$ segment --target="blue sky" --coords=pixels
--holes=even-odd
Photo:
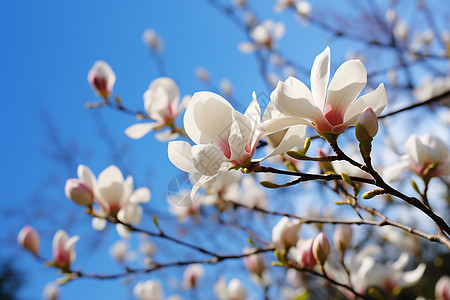
[[[26,299],[36,299],[45,283],[58,277],[57,271],[39,265],[15,245],[15,235],[25,223],[31,224],[43,229],[42,253],[49,258],[51,237],[58,228],[66,228],[70,234],[88,235],[90,242],[83,245],[83,237],[78,245],[80,259],[79,263],[94,272],[97,266],[104,272],[119,270],[108,258],[91,252],[92,241],[101,236],[103,253],[117,237],[112,227],[107,234],[93,232],[81,209],[66,199],[63,191],[65,179],[76,176],[76,166],[81,163],[89,165],[96,175],[110,164],[117,164],[124,173],[133,175],[136,187],[149,186],[153,195],[149,207],[150,213],[165,212],[167,206],[165,198],[167,184],[171,178],[180,172],[167,160],[167,145],[156,141],[151,134],[138,141],[132,141],[123,134],[123,130],[136,122],[134,118],[108,109],[90,110],[84,108],[84,102],[97,100],[87,82],[87,73],[97,59],[108,61],[118,77],[113,93],[120,95],[125,105],[131,108],[142,109],[142,96],[148,85],[158,74],[148,50],[140,39],[145,28],[153,28],[162,36],[165,45],[164,58],[168,75],[178,81],[182,95],[208,89],[194,76],[194,69],[200,65],[209,69],[216,86],[221,78],[229,78],[235,86],[236,97],[243,108],[250,102],[252,91],[269,93],[260,77],[254,56],[239,53],[237,44],[247,38],[238,28],[204,1],[151,1],[145,0],[123,1],[56,1],[7,0],[0,2],[0,87],[2,102],[0,139],[2,143],[0,159],[2,170],[1,189],[4,195],[0,205],[4,222],[0,238],[8,245],[0,250],[0,257],[4,259],[20,258],[17,264],[26,274],[27,282],[20,294]],[[323,50],[329,41],[329,36],[316,29],[306,31],[296,20],[285,13],[274,17],[286,22],[287,32],[279,45],[309,68],[315,56]],[[63,299],[95,299],[97,295],[114,299],[126,299],[130,291],[116,282],[96,282],[81,280],[63,288]],[[346,49],[338,42],[332,49],[332,64],[341,64]],[[273,1],[257,1],[261,19],[272,15]],[[180,276],[176,271],[161,277]]]

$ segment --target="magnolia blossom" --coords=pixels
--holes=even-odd
[[[450,277],[448,276],[442,276],[437,282],[435,286],[435,296],[437,300],[450,300]]]
[[[402,172],[406,169],[416,174],[426,180],[428,180],[433,177],[438,177],[450,174],[450,158],[449,151],[444,143],[438,138],[428,134],[425,134],[419,137],[415,135],[409,137],[405,144],[405,150],[406,154],[401,157],[401,162],[387,168],[384,173],[385,178],[392,181],[398,180]]]
[[[142,35],[142,41],[152,50],[158,52],[162,51],[163,47],[163,42],[161,38],[155,31],[155,30],[154,30],[150,28],[146,29]]]
[[[286,9],[286,8],[295,6],[295,5],[298,0],[276,0],[276,3],[274,7],[275,12],[280,12]]]
[[[248,53],[253,52],[262,47],[265,47],[269,49],[274,49],[274,41],[281,39],[285,32],[285,28],[284,23],[280,22],[275,22],[269,19],[264,21],[260,24],[253,28],[250,33],[250,37],[252,38],[253,42],[243,42],[239,44],[239,50],[244,53]]]
[[[58,300],[60,297],[60,292],[57,284],[53,282],[49,282],[44,287],[42,295],[45,300]]]
[[[78,235],[70,238],[64,230],[60,230],[54,235],[52,244],[54,264],[58,267],[64,269],[68,269],[75,259],[76,257],[76,253],[74,248],[75,244],[79,239]]]
[[[290,247],[295,246],[299,238],[299,232],[301,224],[299,220],[291,220],[287,217],[283,217],[275,226],[272,231],[272,242],[278,246],[286,249]]]
[[[269,120],[263,123],[261,127],[264,132],[276,132],[294,125],[304,124],[314,127],[319,134],[340,134],[350,126],[354,126],[359,116],[367,107],[371,107],[377,116],[381,113],[387,102],[387,98],[384,85],[380,84],[376,90],[354,101],[366,85],[367,79],[367,72],[363,64],[358,60],[351,60],[344,63],[339,67],[329,85],[330,51],[328,47],[316,57],[311,72],[311,91],[304,84],[296,78],[290,77],[284,82],[279,82],[277,88],[271,93],[271,101],[277,109],[289,117],[281,117]]]
[[[90,185],[78,179],[67,179],[65,187],[65,191],[66,197],[70,199],[76,203],[83,206],[88,206],[93,203],[94,197],[92,189]]]
[[[112,92],[114,84],[115,84],[116,78],[115,74],[109,65],[105,62],[101,60],[97,60],[91,69],[88,74],[88,81],[95,93],[96,93],[101,97],[107,99]]]
[[[358,118],[355,130],[355,134],[359,142],[363,142],[369,139],[374,137],[378,131],[378,122],[377,117],[371,107],[367,107],[361,114]]]
[[[266,268],[265,266],[264,259],[263,255],[260,253],[256,253],[258,254],[253,254],[245,257],[243,258],[246,269],[251,273],[259,276],[263,276],[262,275]],[[247,254],[255,252],[253,251],[255,250],[249,247],[244,247],[243,252],[243,253]]]
[[[91,188],[94,192],[94,201],[99,205],[99,209],[94,209],[95,213],[101,217],[110,216],[116,217],[121,221],[128,224],[137,224],[141,221],[142,211],[141,203],[148,202],[151,196],[150,191],[146,187],[134,190],[133,178],[129,176],[124,180],[122,173],[116,166],[112,165],[103,170],[97,180],[89,167],[80,164],[78,171],[79,180]],[[93,227],[98,230],[102,230],[106,225],[106,220],[103,218],[93,218],[92,223]],[[121,224],[117,224],[116,227],[119,234],[123,237],[128,237],[129,235],[127,228]]]
[[[220,277],[218,281],[215,283],[214,287],[214,291],[217,297],[221,300],[243,300],[247,299],[246,294],[246,290],[239,279],[232,279],[226,286],[226,282],[225,277]]]
[[[28,225],[25,225],[21,230],[18,235],[17,240],[19,245],[25,249],[31,252],[35,255],[37,255],[39,250],[40,244],[40,237],[38,233],[32,226]]]
[[[174,121],[178,116],[186,107],[190,100],[190,96],[185,96],[179,104],[180,94],[178,86],[172,79],[165,77],[160,77],[151,82],[143,97],[146,112],[150,118],[157,122],[147,123],[141,123],[133,125],[127,128],[124,132],[131,138],[136,139],[140,138],[152,130],[159,130],[166,126],[173,127],[165,131],[157,134],[156,138],[161,141],[170,140],[177,138],[179,134],[173,131]]]
[[[307,1],[306,1],[300,0],[302,1],[298,1],[296,5],[296,10],[299,15],[302,19],[306,19],[310,16],[312,8],[310,3]]]
[[[415,269],[408,271],[404,271],[409,261],[409,254],[404,251],[396,261],[381,262],[376,258],[383,253],[383,249],[379,246],[375,245],[365,247],[361,250],[353,257],[346,257],[345,263],[350,273],[350,280],[356,292],[364,294],[368,288],[373,286],[386,290],[392,290],[397,287],[402,288],[406,288],[415,285],[422,277],[426,267],[425,263],[419,264]],[[342,268],[338,269],[333,268],[331,265],[327,265],[327,269],[332,278],[344,284],[348,284],[346,273]]]
[[[161,285],[159,281],[155,280],[148,280],[146,281],[142,281],[137,283],[133,290],[134,295],[140,300],[162,300],[163,296],[161,295],[163,294]]]
[[[205,271],[203,266],[200,264],[190,264],[185,270],[183,274],[183,285],[187,288],[196,288],[199,279],[204,276]]]
[[[311,269],[317,264],[317,261],[315,257],[313,249],[314,239],[310,239],[304,240],[300,240],[297,245],[297,261],[302,268]]]
[[[334,245],[337,250],[341,252],[345,252],[351,245],[352,238],[353,234],[353,231],[351,225],[343,224],[338,224],[334,232],[333,239],[334,237]]]
[[[398,21],[395,25],[393,29],[393,34],[396,39],[402,41],[402,42],[406,42],[409,36],[409,27],[407,23],[403,21]]]
[[[121,263],[125,261],[127,257],[128,249],[128,245],[125,241],[121,240],[115,243],[109,248],[109,252],[110,254],[116,261]]]
[[[316,261],[321,265],[325,265],[324,264],[327,259],[330,252],[330,245],[328,240],[326,236],[323,232],[320,232],[315,238],[313,242],[312,248],[312,252]]]

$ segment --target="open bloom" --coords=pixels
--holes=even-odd
[[[28,225],[25,225],[21,230],[18,235],[18,244],[25,249],[31,252],[35,255],[38,253],[40,245],[40,237],[38,233],[32,226]]]
[[[155,280],[148,280],[146,281],[142,281],[137,283],[133,290],[134,295],[140,300],[160,300],[163,298],[162,294],[163,294],[161,285],[159,281]]]
[[[63,230],[59,230],[54,236],[52,244],[53,253],[53,257],[55,265],[60,268],[65,269],[69,268],[71,264],[72,264],[76,257],[76,253],[74,247],[75,243],[79,240],[79,236],[74,236],[70,238],[67,233]]]
[[[116,80],[115,74],[110,66],[105,62],[101,60],[97,60],[91,69],[88,74],[88,81],[92,88],[100,97],[107,99],[111,93]]]
[[[253,42],[243,42],[239,44],[239,48],[241,52],[246,53],[253,52],[262,47],[265,47],[269,49],[273,49],[275,41],[280,39],[285,33],[285,28],[284,23],[280,22],[275,22],[269,19],[264,21],[260,24],[253,28],[250,33],[250,37],[252,38]]]
[[[387,168],[384,173],[386,178],[393,181],[399,179],[400,176],[403,170],[407,169],[424,179],[428,180],[433,177],[437,177],[450,174],[450,157],[449,152],[445,144],[438,138],[427,134],[421,136],[413,135],[409,137],[405,144],[405,150],[406,154],[401,157],[401,162]]]
[[[284,82],[279,82],[276,88],[271,95],[271,101],[280,112],[288,116],[272,119],[263,123],[261,127],[264,132],[275,132],[294,125],[305,124],[314,127],[319,134],[331,133],[338,134],[343,132],[350,126],[354,126],[359,116],[367,107],[371,107],[377,116],[381,113],[387,102],[386,92],[383,84],[379,85],[377,89],[355,100],[367,83],[367,72],[363,64],[358,60],[351,60],[344,63],[339,67],[328,86],[330,63],[330,51],[328,47],[316,57],[311,72],[311,90],[303,83],[296,78],[290,77]]]
[[[152,81],[143,96],[145,109],[149,117],[156,122],[148,123],[141,123],[133,125],[127,128],[124,132],[131,138],[136,139],[140,138],[152,130],[161,130],[165,125],[173,128],[175,119],[186,107],[190,99],[190,96],[185,96],[179,104],[180,94],[178,86],[172,79],[165,77],[161,77]],[[167,129],[169,130],[156,135],[157,139],[162,141],[174,139],[179,135],[171,129]]]

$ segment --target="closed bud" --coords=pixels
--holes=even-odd
[[[450,300],[450,277],[446,276],[442,276],[437,282],[435,288],[435,298],[438,300]]]
[[[345,224],[341,224],[336,227],[336,228],[334,232],[334,245],[336,249],[342,253],[343,253],[350,247],[353,233],[352,228],[350,225]]]
[[[298,252],[297,261],[302,268],[311,269],[317,264],[317,262],[314,256],[313,251],[313,245],[314,241],[312,238],[300,242],[300,244],[298,247]]]
[[[100,60],[95,63],[91,69],[88,74],[88,81],[94,91],[100,96],[105,99],[107,99],[111,93],[116,80],[116,76],[111,67],[105,62]]]
[[[76,203],[83,206],[88,206],[92,205],[94,197],[93,192],[90,186],[84,182],[78,179],[67,179],[65,187],[65,191],[66,197],[70,199]]]
[[[314,240],[312,248],[314,257],[316,261],[320,263],[323,266],[330,252],[330,244],[326,236],[323,232],[322,232],[318,234]]]
[[[185,287],[188,288],[196,288],[199,279],[204,276],[205,271],[204,270],[203,266],[200,264],[190,264],[186,269],[183,274],[183,282]]]
[[[68,269],[75,259],[76,257],[76,253],[74,248],[75,244],[79,239],[78,235],[70,238],[67,233],[63,230],[59,230],[54,236],[52,244],[54,262],[56,266],[62,269]]]
[[[367,139],[372,138],[378,133],[378,123],[377,116],[371,107],[367,107],[361,114],[358,119],[356,124],[355,131],[355,135],[359,142],[363,142],[369,140]]]
[[[278,246],[282,248],[287,249],[293,246],[295,246],[299,238],[299,231],[301,224],[298,220],[292,221],[287,217],[283,217],[275,226],[272,231],[272,241]]]
[[[40,237],[38,233],[32,226],[26,225],[21,230],[18,235],[18,244],[25,249],[31,252],[35,255],[38,253],[40,244]]]
[[[247,256],[243,258],[245,266],[249,273],[256,274],[256,275],[261,276],[264,271],[266,267],[265,266],[264,259],[262,254],[258,253],[259,254],[254,254]],[[255,250],[249,247],[245,247],[242,252],[246,254],[251,253]]]

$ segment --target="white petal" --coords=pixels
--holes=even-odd
[[[196,170],[201,173],[208,176],[212,176],[218,173],[219,169],[222,165],[227,159],[219,149],[215,145],[211,144],[207,144],[205,145],[196,145],[191,148],[194,166]]]
[[[252,133],[252,125],[249,119],[237,111],[233,111],[233,122],[231,126],[230,135],[228,139],[229,147],[230,145],[231,155],[230,160],[239,160],[246,152],[249,153],[251,149],[245,150],[247,143],[251,137]]]
[[[409,165],[407,161],[404,161],[397,163],[390,166],[383,170],[383,178],[388,181],[391,182],[397,181],[400,179],[401,175],[403,172],[408,166]]]
[[[129,239],[130,237],[130,233],[127,227],[121,224],[116,224],[116,228],[117,232],[122,238]]]
[[[79,165],[77,169],[77,174],[79,179],[88,184],[91,188],[95,185],[96,181],[95,175],[93,173],[91,169],[87,166],[83,165]]]
[[[154,80],[153,80],[149,86],[150,91],[151,90],[156,90],[161,89],[165,91],[166,94],[167,92],[168,98],[170,103],[174,103],[178,104],[178,103],[180,96],[179,88],[173,79],[166,77],[162,77]]]
[[[199,201],[200,197],[200,195],[197,195],[198,191],[203,185],[217,177],[218,174],[211,176],[202,175],[194,184],[190,194],[193,203],[197,203]]]
[[[182,97],[180,104],[177,110],[178,115],[181,111],[182,111],[186,109],[190,103],[192,99],[192,96],[188,95],[186,95]]]
[[[324,107],[327,88],[328,83],[329,79],[330,67],[330,51],[329,47],[325,47],[327,48],[315,58],[311,71],[310,80],[311,86],[312,96],[318,108],[323,111]]]
[[[405,151],[409,158],[417,165],[421,167],[424,166],[425,147],[424,146],[421,141],[417,136],[418,135],[412,134],[408,139],[405,144]]]
[[[327,96],[324,113],[331,110],[339,112],[343,115],[349,106],[356,98],[366,85],[367,81],[367,71],[363,64],[358,60],[351,60],[344,63],[339,67],[330,83]]]
[[[290,150],[294,147],[301,143],[305,138],[306,134],[306,126],[304,125],[298,125],[289,128],[286,133],[279,145],[269,154],[262,160],[264,160],[270,157],[280,154],[284,153]]]
[[[153,122],[151,123],[141,123],[133,125],[129,127],[125,130],[125,134],[129,137],[133,139],[138,139],[142,137],[155,128],[159,126],[161,126],[161,124],[157,122]]]
[[[316,105],[312,103],[312,98],[311,93],[304,83],[293,77],[289,77],[285,82],[279,82],[275,90],[271,94],[271,98],[278,110],[282,113],[289,116],[300,118],[307,118],[313,120],[319,120],[324,119],[322,112]]]
[[[288,117],[287,116],[283,114],[278,110],[277,109],[273,101],[270,101],[266,108],[262,117],[261,123],[262,122],[264,122],[274,118],[284,117]]]
[[[179,134],[177,133],[172,133],[172,131],[171,129],[167,129],[167,130],[156,133],[155,136],[156,139],[161,142],[165,142],[173,140],[177,138],[178,138]]]
[[[92,220],[92,228],[99,231],[103,230],[106,226],[107,223],[105,219],[101,218],[96,218],[95,216]]]
[[[149,189],[145,187],[141,187],[143,188],[136,189],[131,196],[129,201],[131,202],[129,203],[144,203],[149,201],[151,197],[151,193]]]
[[[184,117],[184,124],[186,132],[193,142],[200,144],[209,143],[215,141],[220,137],[228,137],[229,131],[232,121],[232,111],[234,110],[230,103],[220,96],[214,93],[208,92],[197,92],[192,98],[191,102],[186,111]]]
[[[397,284],[402,287],[405,288],[415,285],[422,277],[424,273],[426,268],[426,264],[425,263],[421,263],[417,268],[411,271],[405,272],[404,271],[403,275],[399,280]]]
[[[253,124],[259,124],[261,120],[261,110],[259,105],[257,101],[255,92],[253,92],[252,95],[253,100],[252,101],[247,108],[244,114],[251,122]]]
[[[351,126],[355,124],[359,116],[366,107],[371,107],[377,116],[382,112],[387,103],[387,97],[385,88],[384,84],[380,84],[377,89],[365,95],[360,97],[349,106],[344,116],[344,120],[345,124]]]
[[[285,27],[284,23],[281,22],[277,22],[273,30],[273,39],[277,40],[281,38],[285,33]]]
[[[410,257],[408,253],[404,252],[403,252],[397,260],[392,264],[392,268],[397,271],[401,271],[407,266]]]
[[[282,117],[278,118],[272,119],[262,123],[259,127],[260,131],[264,132],[265,133],[271,133],[278,132],[289,127],[299,125],[301,124],[306,125],[310,125],[311,127],[311,123],[305,120],[296,118],[288,117]]]
[[[257,50],[258,47],[253,43],[249,42],[241,42],[240,44],[239,42],[238,48],[241,52],[245,54],[250,53],[251,53]]]
[[[182,141],[173,141],[168,144],[168,156],[170,161],[178,168],[186,172],[191,173],[196,173],[198,172],[194,166],[193,159],[191,152],[191,146],[189,143]]]

